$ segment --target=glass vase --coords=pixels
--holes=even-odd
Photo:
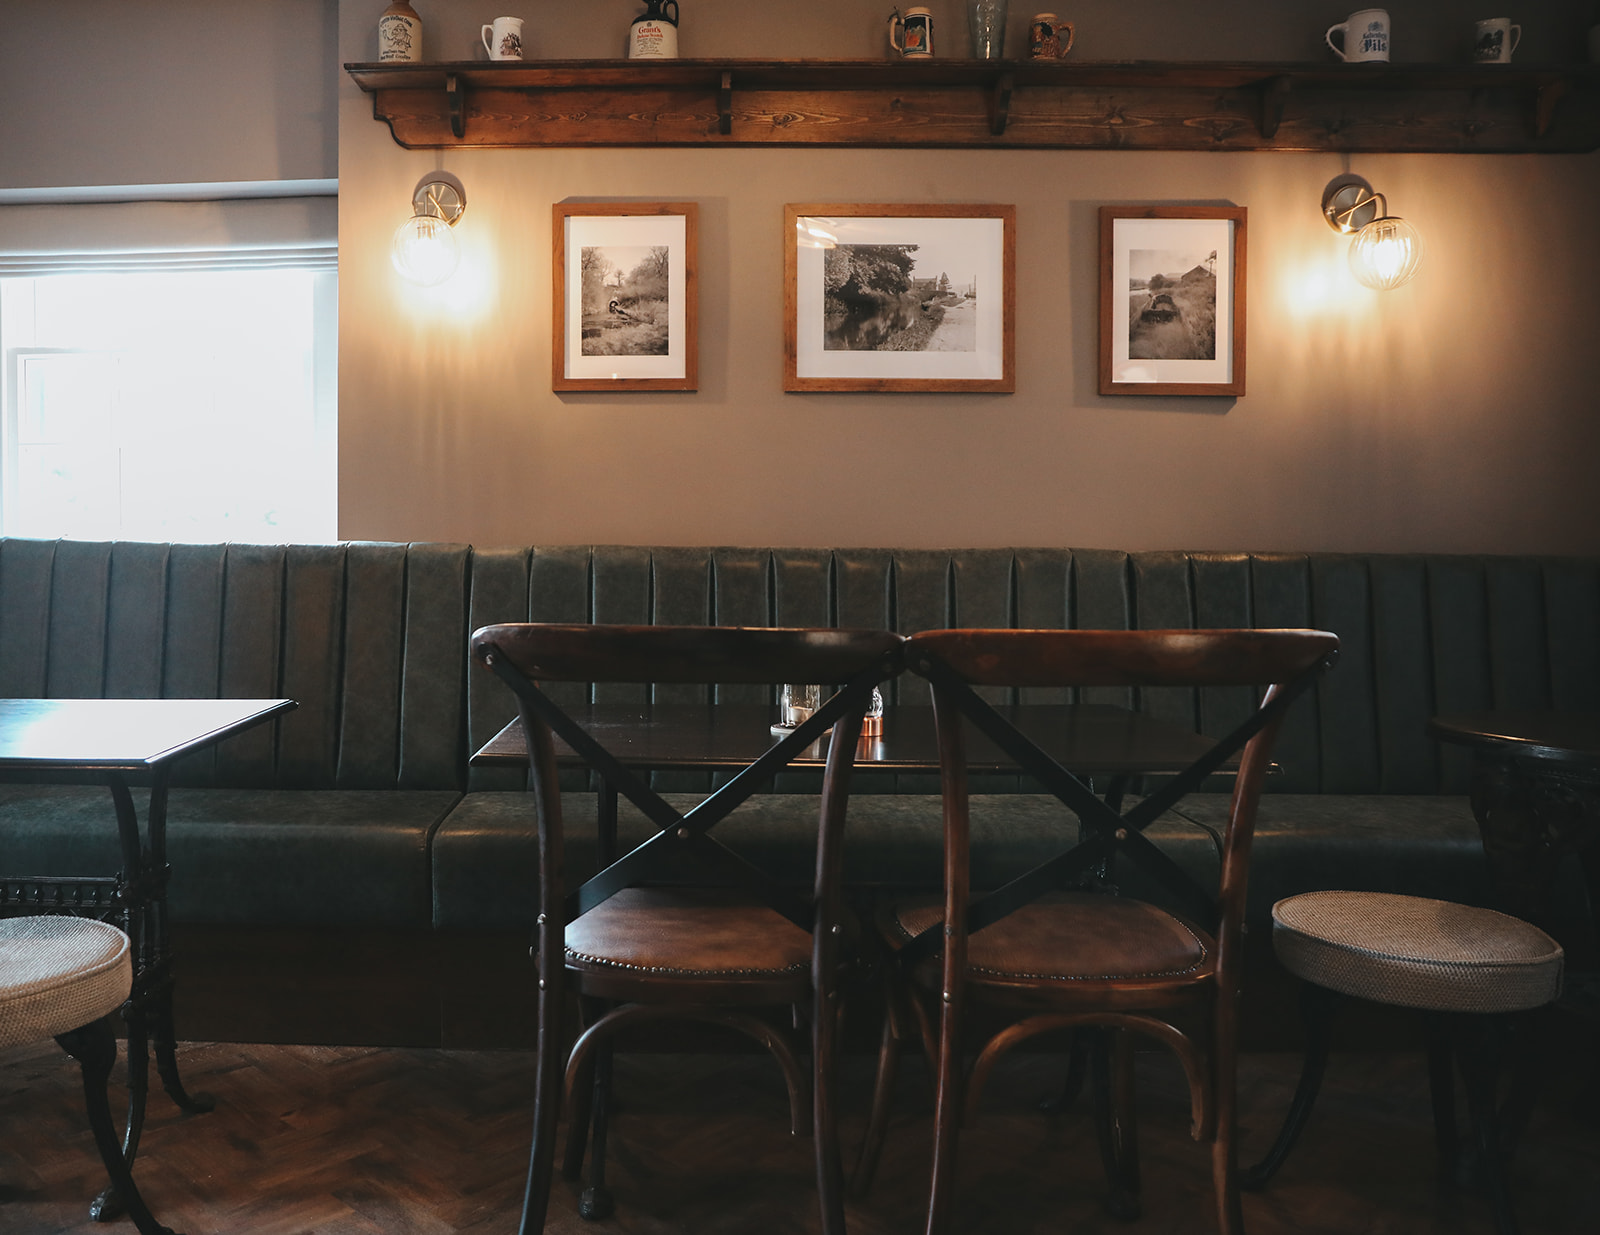
[[[973,58],[993,60],[1002,58],[1007,16],[1007,0],[968,0],[967,6]]]

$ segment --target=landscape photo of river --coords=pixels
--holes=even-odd
[[[928,246],[915,243],[895,244],[838,244],[823,254],[823,348],[830,351],[971,352],[977,348],[978,289],[976,276],[953,247],[947,253],[927,252]]]

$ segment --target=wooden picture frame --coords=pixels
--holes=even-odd
[[[1100,210],[1100,305],[1099,392],[1103,395],[1243,396],[1245,389],[1247,209],[1243,207],[1138,207],[1102,206]]]
[[[591,391],[610,389],[694,391],[698,380],[698,295],[697,244],[698,204],[690,202],[656,203],[607,203],[561,202],[553,206],[552,390]]]
[[[785,391],[827,391],[1013,393],[1015,389],[1015,206],[1006,205],[789,204],[784,215],[785,323]]]

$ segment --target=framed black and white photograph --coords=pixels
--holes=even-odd
[[[951,391],[1014,392],[1015,208],[1007,205],[787,205],[785,207],[785,391]]]
[[[695,203],[568,203],[554,205],[553,232],[554,307],[553,316],[553,390],[624,388],[643,390],[692,390],[697,389],[697,208]]]
[[[1101,290],[1099,388],[1102,395],[1125,394],[1238,396],[1245,393],[1246,208],[1240,207],[1104,207],[1100,211],[1100,270]]]

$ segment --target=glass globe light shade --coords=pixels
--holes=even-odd
[[[1363,285],[1379,290],[1388,290],[1399,286],[1414,278],[1421,261],[1423,248],[1420,233],[1402,218],[1386,216],[1373,220],[1360,230],[1352,242],[1349,252],[1349,263],[1355,276]]]
[[[400,225],[393,237],[391,256],[395,268],[405,278],[422,286],[433,286],[449,278],[456,268],[459,260],[459,245],[450,223],[433,215],[417,214]]]

